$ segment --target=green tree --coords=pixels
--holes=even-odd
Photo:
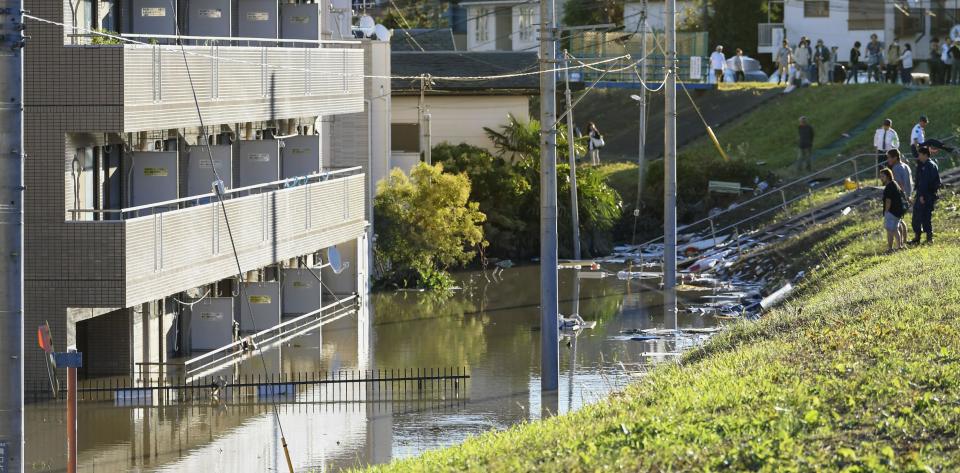
[[[768,11],[775,16],[780,15],[779,11],[769,11],[769,2],[765,0],[698,0],[690,8],[694,10],[687,15],[684,23],[678,26],[681,30],[692,31],[708,31],[712,50],[714,45],[724,45],[727,56],[732,55],[736,48],[742,48],[745,54],[754,58],[758,57],[757,49],[758,45],[757,24],[768,22]],[[707,13],[706,18],[701,14],[694,13],[703,11],[703,2],[707,2]]]
[[[540,122],[536,120],[531,120],[525,123],[521,122],[511,113],[508,117],[508,123],[501,126],[499,130],[483,127],[486,133],[498,151],[498,156],[508,158],[512,163],[522,158],[539,158],[540,152]],[[569,147],[568,143],[569,135],[564,125],[558,125],[557,130],[557,155],[559,160],[567,160],[569,156]],[[586,154],[586,136],[575,140],[575,154],[582,156]]]
[[[613,0],[567,0],[564,5],[564,14],[562,20],[563,24],[569,26],[575,26],[605,24],[613,23],[617,24],[623,22],[624,2]]]
[[[377,220],[377,237],[375,243],[375,254],[382,273],[381,283],[406,287],[415,286],[433,288],[447,288],[452,281],[446,271],[450,266],[466,264],[476,255],[474,248],[485,246],[482,225],[486,216],[479,211],[477,203],[469,201],[471,183],[466,175],[444,173],[442,164],[432,166],[422,163],[412,170],[409,177],[398,169],[394,169],[388,178],[379,184],[374,203]]]

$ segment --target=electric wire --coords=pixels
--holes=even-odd
[[[406,35],[407,41],[411,43],[421,50],[421,52],[425,52],[425,49],[412,37],[408,31],[410,28],[410,26],[402,12],[393,0],[390,0],[390,4],[397,13],[401,21],[402,21],[406,28],[403,30]]]
[[[210,168],[215,176],[218,185],[214,185],[215,194],[220,205],[237,270],[239,296],[246,302],[251,325],[256,333],[257,331],[256,322],[252,305],[248,297],[244,297],[244,290],[242,282],[243,272],[224,199],[221,191],[223,182],[214,164],[214,160],[207,136],[207,130],[203,120],[203,116],[183,42],[179,40],[185,70],[190,87],[195,108],[202,132],[200,136],[211,164]],[[291,473],[293,469],[285,437],[284,429],[275,400],[271,398],[270,401],[276,423],[278,427],[285,456]],[[262,347],[258,344],[254,344],[261,362],[262,369],[265,376],[268,376],[268,370]],[[179,24],[175,26],[176,36],[180,36]]]

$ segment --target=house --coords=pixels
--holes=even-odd
[[[521,71],[538,71],[537,53],[429,51],[425,52],[395,52],[391,54],[393,76],[404,77],[393,79],[391,105],[392,165],[408,168],[420,160],[420,155],[428,146],[443,143],[457,144],[464,143],[494,151],[493,144],[486,135],[483,127],[496,128],[507,123],[509,113],[522,121],[529,121],[529,98],[539,92],[539,76],[534,74],[503,78],[470,81],[437,79],[431,82],[414,78],[424,73],[437,77],[474,77],[503,75]]]
[[[389,43],[348,38],[319,22],[327,7],[278,1],[180,0],[181,11],[174,13],[169,0],[137,0],[135,10],[125,1],[26,0],[26,9],[52,23],[27,20],[31,38],[25,65],[25,253],[25,330],[29,340],[43,321],[49,321],[56,348],[75,346],[85,355],[81,377],[163,375],[171,358],[230,344],[236,322],[240,332],[252,332],[278,324],[283,316],[317,309],[328,293],[363,294],[366,289],[370,181],[386,174],[388,141]],[[42,388],[48,376],[41,350],[26,350],[26,387]],[[338,275],[320,267],[333,248],[337,248],[351,268]],[[179,46],[166,38],[178,32],[205,38]],[[292,280],[298,290],[309,286],[308,298],[294,301],[286,284]],[[89,34],[93,29],[111,29],[124,35],[124,41]],[[212,194],[221,181],[224,205]],[[340,40],[321,44],[321,36]],[[192,308],[202,300],[203,313]],[[264,39],[236,41],[236,37]]]
[[[459,5],[467,10],[467,51],[536,51],[538,46],[538,31],[540,19],[539,2],[527,0],[483,0],[462,2]],[[557,2],[556,18],[562,19],[561,2]]]
[[[930,58],[930,43],[932,39],[949,37],[951,29],[960,23],[960,0],[918,0],[907,2],[893,2],[882,0],[782,0],[778,2],[771,0],[771,3],[783,3],[783,21],[779,23],[763,23],[758,25],[759,52],[772,54],[777,51],[785,37],[793,46],[802,35],[815,41],[822,38],[827,46],[837,46],[840,61],[849,61],[849,52],[855,40],[865,45],[874,33],[885,46],[896,40],[901,44],[908,43],[912,45],[915,59],[926,59]]]

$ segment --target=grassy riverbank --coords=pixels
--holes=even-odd
[[[939,242],[890,255],[883,254],[878,213],[875,208],[838,219],[771,248],[807,269],[808,276],[788,303],[759,322],[738,324],[687,356],[677,365],[661,366],[621,394],[576,413],[473,438],[462,445],[376,468],[385,472],[428,471],[712,471],[721,470],[744,471],[957,471],[960,467],[960,270],[960,220],[956,211],[960,198],[944,198],[935,218]]]

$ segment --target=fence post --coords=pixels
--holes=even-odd
[[[810,210],[809,210],[811,218],[813,225],[816,225],[816,221],[812,196],[812,190],[808,188],[808,204],[810,208]]]
[[[714,223],[711,217],[710,219],[708,219],[710,226],[711,230],[711,234],[713,241],[712,245],[715,247],[718,246],[717,238],[716,236]]]
[[[781,187],[780,192],[780,193],[782,201],[782,207],[788,219],[790,216],[789,209],[787,203],[784,190]]]

